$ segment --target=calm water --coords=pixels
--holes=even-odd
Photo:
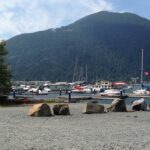
[[[56,94],[41,95],[17,95],[20,96],[26,96],[30,98],[28,99],[32,99],[41,100],[41,99],[48,100],[57,98],[59,95],[60,97],[59,93],[54,93]],[[111,104],[112,100],[110,100],[103,98],[105,99],[95,100],[97,101],[101,104]],[[125,101],[127,105],[131,105],[131,103],[132,101],[140,99],[141,98],[126,98]],[[72,93],[71,97],[72,96],[89,96],[89,97],[93,95],[91,94],[78,94]],[[150,98],[144,98],[148,105],[150,105]],[[67,94],[63,94],[61,95],[66,97],[69,95]],[[92,100],[87,100],[85,101],[89,102]]]

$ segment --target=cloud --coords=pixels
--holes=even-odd
[[[67,25],[87,15],[103,10],[108,10],[112,11],[113,7],[111,3],[106,0],[78,0],[74,1],[70,0],[10,0],[1,0],[0,7],[0,39],[4,38],[6,39],[19,34],[24,33],[34,32],[36,31],[59,27],[62,26]]]

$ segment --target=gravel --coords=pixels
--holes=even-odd
[[[144,112],[116,113],[92,114],[82,114],[82,104],[70,104],[71,115],[69,116],[38,117],[31,117],[27,116],[30,106],[6,107],[0,107],[0,150],[150,150],[150,111]]]

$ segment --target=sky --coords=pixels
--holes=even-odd
[[[129,12],[137,14],[148,19],[150,19],[150,0],[0,0],[0,39],[4,39],[6,40],[10,38],[19,34],[26,33],[30,33],[38,31],[47,30],[45,29],[55,28],[68,25],[83,17],[103,10],[115,12]]]

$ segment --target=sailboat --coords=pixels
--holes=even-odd
[[[141,88],[134,91],[133,92],[134,94],[139,95],[144,95],[149,94],[149,91],[146,90],[143,85],[143,54],[144,50],[142,48],[141,55],[141,77],[140,81],[141,85]]]

